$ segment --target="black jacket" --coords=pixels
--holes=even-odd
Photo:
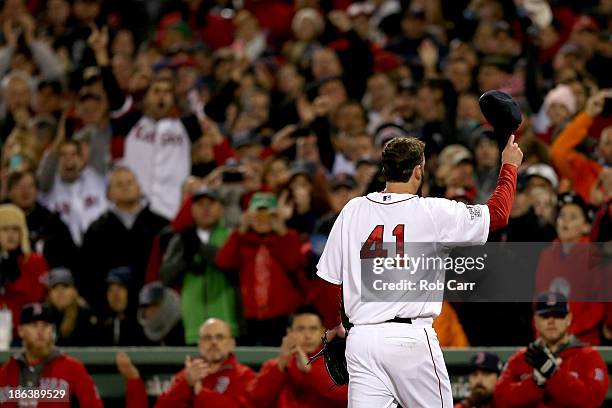
[[[105,290],[106,286],[105,279],[110,269],[121,266],[129,266],[132,272],[128,286],[130,302],[136,302],[139,290],[143,285],[153,240],[156,236],[168,223],[166,219],[152,212],[146,205],[138,215],[131,229],[127,229],[117,215],[111,209],[106,212],[90,226],[85,234],[81,251],[81,265],[75,280],[80,293],[86,298],[94,310],[101,311],[106,303]]]
[[[127,314],[123,319],[109,313],[104,317],[99,319],[98,338],[96,343],[101,346],[141,346],[147,342],[141,327],[133,314]]]
[[[97,318],[91,311],[82,298],[79,302],[78,310],[74,327],[72,331],[64,335],[61,332],[61,325],[65,314],[55,309],[53,310],[57,332],[57,336],[56,345],[63,347],[84,347],[94,345],[98,336],[96,331],[97,323]]]
[[[26,215],[26,219],[29,232],[29,236],[32,249],[36,251],[41,251],[51,268],[60,266],[64,266],[73,270],[77,263],[77,248],[72,239],[70,231],[58,214],[50,211],[37,202],[34,209]]]

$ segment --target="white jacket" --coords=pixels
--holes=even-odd
[[[56,172],[54,184],[52,188],[49,192],[40,194],[40,202],[50,210],[59,213],[61,218],[68,227],[74,241],[77,246],[81,245],[83,236],[89,225],[103,214],[108,207],[106,192],[106,182],[105,178],[87,165],[83,170],[81,175],[75,182],[69,183],[62,180]]]
[[[165,118],[156,122],[149,117],[142,116],[129,132],[125,141],[123,158],[122,163],[134,171],[141,187],[149,202],[152,211],[168,219],[173,219],[180,209],[182,185],[190,174],[191,166],[191,139],[181,119],[175,118]]]

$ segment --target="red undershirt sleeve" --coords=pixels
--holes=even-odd
[[[502,165],[495,190],[488,200],[486,205],[489,209],[490,217],[490,230],[498,229],[507,225],[514,200],[516,190],[517,174],[517,167],[508,163]]]
[[[323,299],[328,302],[325,308],[327,310],[333,310],[336,312],[331,316],[333,319],[333,325],[329,328],[333,328],[341,324],[341,312],[342,308],[341,299],[342,292],[341,285],[336,285],[326,281],[322,279],[323,283]]]

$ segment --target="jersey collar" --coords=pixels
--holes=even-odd
[[[412,194],[408,194],[390,193],[382,191],[384,192],[374,192],[365,196],[368,200],[376,203],[385,205],[389,204],[393,204],[409,200],[419,196]]]

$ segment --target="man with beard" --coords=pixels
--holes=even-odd
[[[194,358],[187,356],[185,360],[185,369],[179,372],[170,386],[159,398],[155,408],[195,407],[218,408],[236,408],[247,405],[245,394],[247,386],[255,376],[254,370],[239,363],[234,354],[236,344],[228,324],[221,320],[212,318],[205,321],[200,328],[200,337],[198,345],[200,357]],[[126,402],[126,407],[135,408],[147,408],[147,398],[145,385],[141,378],[138,370],[131,362],[126,353],[118,353],[117,358],[117,365],[120,372],[127,381]]]
[[[60,352],[55,346],[55,328],[53,324],[52,311],[48,305],[39,303],[29,303],[22,308],[18,332],[23,342],[24,349],[20,354],[11,357],[0,369],[0,403],[5,403],[11,389],[18,387],[30,388],[35,387],[45,390],[66,390],[66,397],[61,401],[57,400],[53,401],[55,407],[71,407],[78,401],[78,406],[95,408],[104,407],[92,379],[81,362]],[[37,406],[36,401],[14,400],[14,404],[2,404],[2,406]]]
[[[468,377],[470,388],[470,395],[461,402],[455,405],[455,408],[493,408],[493,394],[495,386],[502,368],[502,364],[499,358],[496,354],[488,352],[477,352],[470,360],[470,372]]]
[[[581,342],[569,332],[572,315],[568,307],[567,299],[564,295],[553,292],[545,292],[537,297],[535,310],[534,323],[538,338],[525,349],[521,349],[509,359],[494,392],[496,408],[503,407],[564,407],[568,406],[591,407],[600,407],[604,400],[609,386],[609,379],[606,365],[599,353],[591,347]]]

